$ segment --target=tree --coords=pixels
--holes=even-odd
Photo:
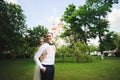
[[[15,4],[9,3],[7,3],[2,0],[0,2],[0,25],[1,23],[0,32],[0,44],[1,44],[0,48],[1,48],[0,50],[1,54],[14,54],[14,56],[17,55],[18,52],[20,48],[18,48],[19,45],[19,47],[21,46],[22,48],[23,44],[23,38],[26,27],[25,22],[25,14],[24,16],[23,11],[20,6]]]
[[[39,45],[39,41],[40,37],[46,37],[46,32],[47,34],[48,29],[43,26],[39,25],[37,26],[32,29],[27,29],[26,38],[27,43],[29,43],[29,46],[35,47]]]
[[[74,42],[73,43],[78,39],[80,39],[80,40],[85,42],[86,44],[87,42],[87,38],[90,37],[86,34],[88,34],[87,31],[87,26],[89,25],[88,22],[88,18],[89,20],[88,16],[89,16],[87,12],[86,11],[87,8],[86,5],[82,6],[78,6],[80,7],[76,10],[76,9],[75,5],[71,4],[70,4],[64,13],[63,18],[63,19],[67,24],[68,22],[68,26],[66,26],[65,31],[62,35],[64,35],[66,38],[66,36],[70,36],[71,37],[72,36],[71,40],[72,38]]]
[[[87,46],[84,42],[80,42],[80,40],[78,40],[72,47],[72,51],[71,51],[75,56],[77,62],[81,62],[79,61],[83,59],[81,58],[85,59],[84,55],[85,56],[87,54],[88,50]]]
[[[61,45],[58,49],[57,47],[57,55],[61,55],[59,56],[62,57],[62,61],[65,62],[65,58],[66,56],[69,52],[67,51],[69,51],[69,47],[68,47],[64,45],[62,47]]]
[[[115,46],[115,50],[120,52],[120,44],[119,46],[120,42],[120,34],[118,33],[114,33],[113,38],[113,42],[116,47]]]
[[[94,11],[93,9],[88,7],[87,4],[82,5],[84,6],[79,6],[77,10],[75,6],[76,5],[70,4],[64,13],[63,18],[63,19],[67,24],[66,28],[65,26],[65,32],[61,35],[64,36],[70,36],[71,38],[71,35],[74,42],[73,43],[78,39],[80,39],[80,40],[85,42],[87,44],[88,39],[93,38],[97,37],[96,36],[96,34],[92,32],[91,33],[91,28],[92,24],[90,23],[93,21],[91,21],[94,16]]]
[[[88,49],[90,53],[91,52],[98,51],[98,46],[92,45],[88,45]]]
[[[116,47],[115,49],[115,53],[114,53],[116,57],[120,57],[120,44],[119,46],[120,42],[120,34],[118,33],[117,32],[115,36],[114,34],[114,40],[113,40]]]
[[[40,43],[39,42],[40,37],[45,37],[47,30],[48,32],[47,28],[46,28],[43,26],[39,25],[37,26],[32,29],[31,28],[27,29],[26,28],[26,32],[24,38],[24,44],[22,48],[20,49],[23,51],[25,51],[19,55],[20,57],[24,58],[28,58],[33,57],[35,52],[38,48]]]
[[[64,31],[65,29],[64,33],[61,34],[61,37],[65,38],[66,36],[67,41],[69,38],[70,46],[71,44],[72,46],[75,41],[73,40],[77,40],[75,38],[75,33],[77,33],[72,30],[73,25],[75,26],[74,23],[75,20],[72,18],[74,18],[74,14],[72,17],[72,13],[73,15],[76,9],[74,8],[76,8],[75,5],[71,4],[68,6],[68,9],[67,7],[65,13],[64,11],[63,19],[67,24],[68,25],[64,26]],[[72,24],[72,23],[73,23],[73,24]]]
[[[111,50],[115,50],[116,48],[114,41],[116,38],[115,39],[116,34],[114,32],[110,32],[106,34],[103,40],[103,45],[104,43],[103,50],[106,51]]]
[[[93,29],[90,31],[94,30],[96,34],[99,38],[100,46],[99,44],[101,54],[103,54],[104,46],[103,40],[105,36],[105,33],[109,31],[108,29],[109,27],[108,21],[105,19],[109,11],[110,13],[111,11],[112,5],[117,2],[113,1],[114,0],[86,0],[86,5],[87,3],[88,7],[94,10],[94,17],[92,18],[91,19],[93,26],[91,29]]]
[[[105,33],[109,32],[109,23],[107,19],[106,18],[106,17],[109,11],[110,13],[111,11],[112,5],[117,2],[110,0],[86,0],[85,4],[83,6],[79,6],[79,7],[80,8],[76,9],[75,5],[72,4],[68,6],[68,9],[67,7],[65,13],[64,11],[63,19],[68,25],[64,33],[63,33],[65,37],[68,36],[70,36],[71,33],[75,42],[78,39],[85,42],[87,44],[88,39],[92,38],[96,38],[98,35],[99,39],[100,45],[99,44],[101,54],[103,54],[103,49],[104,51],[103,46],[104,48],[103,40],[105,36]]]

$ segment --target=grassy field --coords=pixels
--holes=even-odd
[[[120,80],[120,58],[111,57],[107,57],[107,58],[104,59],[106,60],[100,60],[98,57],[97,60],[91,63],[67,63],[69,62],[62,63],[60,62],[55,64],[55,80]],[[0,80],[33,80],[34,69],[35,65],[34,61],[31,59],[19,59],[15,60],[0,60]]]

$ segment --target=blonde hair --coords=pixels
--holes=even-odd
[[[40,41],[41,39],[45,41],[47,40],[43,37],[42,38],[41,36]]]
[[[47,34],[51,34],[53,37],[53,33],[51,32],[47,32],[46,37],[47,35]]]

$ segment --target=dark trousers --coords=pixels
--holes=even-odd
[[[46,71],[44,72],[43,73],[41,69],[41,80],[54,80],[54,73],[55,69],[54,71],[54,65],[44,65],[42,66],[46,67]]]

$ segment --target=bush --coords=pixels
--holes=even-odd
[[[78,41],[73,45],[71,50],[73,50],[71,52],[73,53],[76,59],[76,62],[91,62],[92,61],[92,57],[91,59],[90,55],[87,55],[88,49],[87,45],[83,42]]]
[[[104,56],[108,56],[108,53],[106,52],[105,51]]]
[[[93,59],[91,55],[84,55],[80,57],[80,62],[93,62]]]
[[[120,57],[120,51],[116,52],[113,54],[117,57]]]

